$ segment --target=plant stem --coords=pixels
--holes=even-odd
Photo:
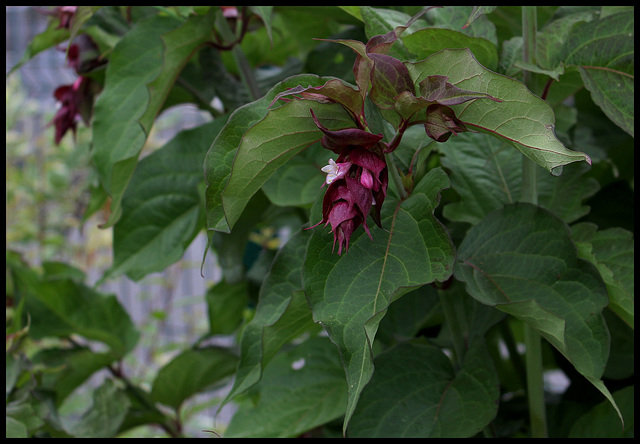
[[[240,45],[238,44],[231,50],[235,61],[239,69],[241,78],[247,87],[253,100],[256,100],[263,97],[252,69]]]
[[[544,396],[541,338],[538,332],[528,325],[525,325],[526,363],[527,385],[531,435],[532,438],[547,438],[546,414]]]
[[[252,69],[242,49],[239,40],[233,47],[231,51],[239,71],[241,78],[248,90],[253,101],[262,97],[262,94],[256,80]],[[226,19],[216,20],[217,28],[223,38],[227,41],[231,42],[237,40],[235,33],[231,29]]]
[[[547,437],[546,413],[545,409],[541,344],[541,336],[530,326],[525,323],[526,365],[527,387],[530,420],[531,438],[538,438]],[[535,6],[522,6],[523,59],[524,63],[535,63],[537,26],[537,12]],[[536,164],[529,158],[523,155],[521,201],[537,205],[536,168]],[[525,70],[524,75],[525,84],[530,88],[531,84],[530,73]]]
[[[384,154],[388,167],[388,171],[394,183],[398,193],[400,200],[404,200],[409,196],[404,186],[402,179],[394,161],[392,152],[388,152]]]

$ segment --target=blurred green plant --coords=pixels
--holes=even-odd
[[[70,230],[81,228],[85,208],[89,197],[88,187],[95,175],[89,167],[89,151],[90,131],[85,128],[79,132],[75,141],[67,136],[58,147],[53,145],[53,128],[47,125],[53,114],[44,112],[36,101],[28,98],[17,74],[6,79],[6,232],[7,242],[14,247],[31,248],[36,249],[29,255],[31,259],[41,261],[56,258],[72,259],[77,252],[67,241]]]

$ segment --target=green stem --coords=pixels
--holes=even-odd
[[[252,69],[241,47],[240,42],[237,42],[231,51],[239,71],[241,79],[247,88],[253,101],[262,97],[262,94],[256,80]],[[216,21],[217,28],[224,40],[230,42],[237,40],[235,33],[231,29],[226,19],[225,18]]]
[[[546,413],[544,399],[543,370],[542,366],[541,337],[531,326],[525,323],[526,366],[527,386],[531,433],[532,438],[547,437]],[[535,6],[522,6],[523,59],[524,63],[535,63],[537,26],[537,12]],[[523,155],[521,201],[537,205],[536,168],[536,164],[530,159]],[[525,71],[525,83],[529,88],[531,84],[530,73]]]
[[[394,160],[392,151],[384,154],[388,167],[388,171],[393,181],[398,193],[401,201],[404,200],[409,196],[405,188],[401,177],[397,167]]]
[[[527,385],[531,434],[531,438],[543,438],[547,437],[546,411],[545,408],[543,378],[542,357],[542,349],[541,338],[537,331],[528,325],[525,325],[526,363]]]

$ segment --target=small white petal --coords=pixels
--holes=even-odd
[[[326,181],[326,184],[330,184],[338,177],[340,169],[339,167],[333,159],[329,159],[329,165],[325,166],[321,168],[321,171],[327,173]]]

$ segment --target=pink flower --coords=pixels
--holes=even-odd
[[[334,237],[333,249],[338,243],[338,254],[341,255],[343,249],[348,252],[350,237],[361,224],[370,239],[371,235],[366,219],[370,213],[376,223],[380,227],[380,208],[385,199],[388,182],[388,172],[381,144],[382,134],[377,135],[355,128],[334,131],[330,131],[322,125],[311,110],[312,117],[317,126],[324,134],[320,144],[339,155],[337,161],[330,159],[328,165],[321,169],[328,175],[325,182],[328,186],[323,201],[323,219],[310,229],[322,224],[330,224]]]
[[[78,117],[82,116],[82,111],[86,104],[89,84],[90,80],[84,77],[80,77],[71,85],[64,85],[57,88],[54,92],[54,98],[62,104],[51,122],[55,127],[55,142],[57,146],[63,137],[70,128],[75,135]]]

